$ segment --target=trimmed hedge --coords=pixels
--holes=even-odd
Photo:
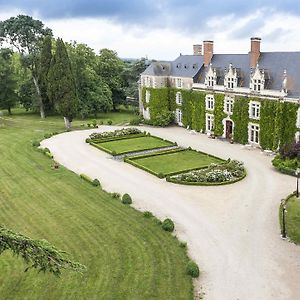
[[[132,204],[132,199],[130,195],[126,193],[126,195],[125,193],[122,197],[122,203],[128,205]]]
[[[187,265],[187,269],[186,270],[187,274],[191,276],[193,278],[198,278],[200,274],[200,271],[198,266],[194,261],[190,260]]]

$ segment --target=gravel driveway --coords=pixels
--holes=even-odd
[[[230,157],[244,162],[249,175],[240,182],[230,185],[211,187],[183,186],[166,182],[128,164],[114,160],[107,154],[85,143],[85,139],[91,132],[117,129],[112,126],[101,126],[101,129],[64,133],[43,141],[41,146],[49,148],[58,162],[76,173],[84,173],[93,178],[98,178],[105,190],[131,194],[136,209],[151,211],[160,218],[171,217],[176,224],[176,234],[182,240],[187,241],[190,255],[199,265],[202,272],[201,278],[196,283],[197,290],[204,292],[206,300],[275,300],[300,300],[300,247],[282,240],[278,220],[278,206],[281,200],[295,189],[295,178],[277,173],[271,166],[271,157],[265,155],[259,150],[248,150],[237,144],[232,145],[226,142],[209,139],[204,134],[193,134],[185,129],[177,127],[165,128],[140,128],[160,137],[177,142],[179,146],[191,147],[226,159]]]

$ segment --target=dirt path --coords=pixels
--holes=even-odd
[[[83,173],[100,180],[105,190],[123,193],[128,192],[133,198],[135,207],[142,210],[149,210],[161,218],[169,217],[175,220],[178,238],[188,242],[189,252],[203,271],[197,288],[202,287],[208,300],[275,300],[300,300],[300,247],[281,240],[278,222],[278,207],[280,200],[295,189],[295,179],[275,172],[270,164],[271,158],[263,154],[258,150],[246,150],[240,145],[233,145],[221,141],[208,139],[205,135],[193,134],[182,128],[144,128],[151,133],[177,142],[179,146],[189,146],[227,159],[229,157],[244,161],[249,175],[242,181],[232,185],[213,187],[197,187],[176,185],[157,178],[131,165],[113,160],[105,153],[85,143],[85,138],[94,130],[65,133],[43,141],[42,145],[49,148],[58,162],[77,173]],[[96,131],[112,130],[116,127],[104,126]]]

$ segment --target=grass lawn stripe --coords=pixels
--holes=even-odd
[[[41,299],[45,300],[62,299],[193,299],[192,281],[185,273],[187,258],[183,250],[178,245],[178,241],[164,231],[157,225],[144,218],[142,214],[114,199],[108,194],[86,183],[75,174],[62,167],[55,171],[51,169],[52,161],[31,146],[31,141],[40,139],[46,133],[63,130],[63,120],[59,117],[49,117],[42,121],[37,115],[21,113],[15,115],[6,127],[0,129],[0,176],[0,190],[0,214],[1,224],[14,230],[38,239],[44,238],[59,248],[68,252],[72,258],[86,265],[88,269],[83,275],[66,271],[59,279],[50,274],[42,274],[32,270],[24,273],[26,265],[7,251],[0,256],[1,277],[0,282],[0,294],[2,299]],[[79,126],[84,121],[74,122],[74,126]],[[120,115],[116,114],[116,120],[121,123]],[[125,122],[128,117],[125,113],[122,118]],[[114,121],[112,114],[108,117]]]
[[[145,136],[143,137],[139,137],[119,140],[99,143],[98,145],[107,150],[107,152],[111,152],[115,151],[116,154],[119,155],[127,153],[154,149],[171,146],[173,145],[173,143],[166,141],[160,139],[152,136]]]
[[[134,158],[133,162],[152,171],[157,174],[161,173],[165,175],[177,172],[183,172],[188,170],[206,167],[212,163],[220,163],[224,161],[206,154],[202,153],[192,150],[187,150],[185,151],[180,151],[172,153],[164,153],[160,155],[156,155],[143,158]]]

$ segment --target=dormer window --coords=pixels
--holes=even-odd
[[[193,69],[197,69],[198,67],[198,65],[197,64],[193,64]]]
[[[187,69],[188,69],[188,65],[184,65],[184,68]]]
[[[178,63],[176,67],[179,68],[181,68],[181,63]]]
[[[233,89],[233,88],[237,87],[237,74],[236,69],[232,67],[232,64],[230,64],[229,67],[228,72],[225,68],[224,84],[225,88],[229,89]]]
[[[264,88],[265,80],[265,75],[264,70],[260,70],[258,65],[257,65],[255,70],[254,73],[251,74],[250,87],[251,90],[256,93],[260,93]]]
[[[207,87],[211,87],[213,88],[216,84],[216,80],[217,78],[216,73],[216,69],[214,69],[212,68],[212,64],[210,64],[208,70],[206,74],[205,80],[205,84]]]

